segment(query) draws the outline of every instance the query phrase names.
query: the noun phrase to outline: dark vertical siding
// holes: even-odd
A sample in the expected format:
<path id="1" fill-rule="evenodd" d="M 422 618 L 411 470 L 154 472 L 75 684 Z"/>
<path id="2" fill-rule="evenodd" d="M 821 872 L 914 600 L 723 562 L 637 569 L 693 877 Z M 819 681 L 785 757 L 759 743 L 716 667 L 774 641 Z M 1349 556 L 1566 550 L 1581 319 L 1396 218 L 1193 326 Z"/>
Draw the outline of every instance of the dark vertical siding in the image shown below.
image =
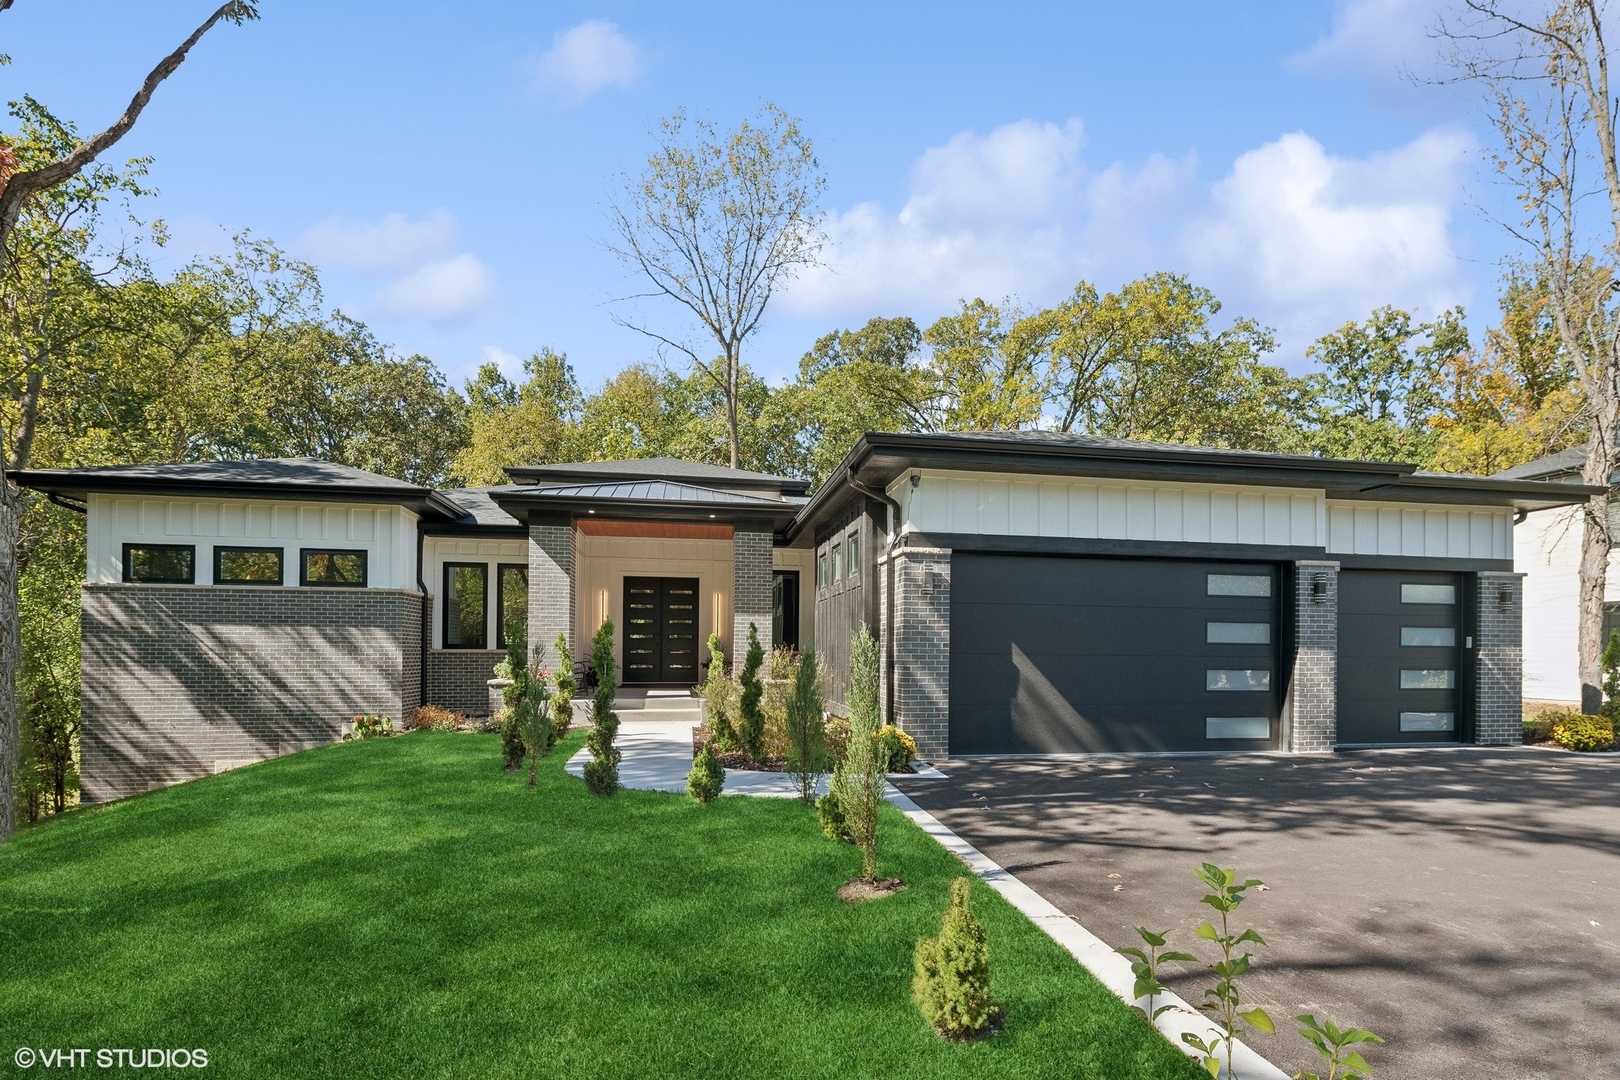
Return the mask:
<path id="1" fill-rule="evenodd" d="M 816 534 L 816 557 L 810 573 L 815 584 L 815 645 L 827 679 L 829 705 L 843 709 L 849 686 L 850 644 L 854 634 L 863 623 L 877 633 L 878 574 L 877 555 L 883 540 L 883 505 L 858 496 L 846 503 Z M 833 544 L 840 544 L 844 557 L 844 572 L 840 580 L 828 582 L 822 579 L 823 558 L 830 561 Z M 847 556 L 850 537 L 855 537 L 860 551 L 852 567 Z"/>

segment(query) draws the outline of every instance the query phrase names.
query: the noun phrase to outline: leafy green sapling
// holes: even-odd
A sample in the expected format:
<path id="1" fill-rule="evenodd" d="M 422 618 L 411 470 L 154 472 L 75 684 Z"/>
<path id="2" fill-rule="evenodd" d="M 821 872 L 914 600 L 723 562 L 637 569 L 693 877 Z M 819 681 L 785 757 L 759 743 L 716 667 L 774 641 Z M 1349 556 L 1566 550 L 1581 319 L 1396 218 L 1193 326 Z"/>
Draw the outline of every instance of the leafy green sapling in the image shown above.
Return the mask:
<path id="1" fill-rule="evenodd" d="M 1246 951 L 1236 956 L 1238 946 L 1250 943 L 1265 945 L 1263 938 L 1251 928 L 1233 933 L 1229 917 L 1243 903 L 1247 890 L 1264 885 L 1260 880 L 1251 878 L 1238 883 L 1235 870 L 1204 863 L 1194 874 L 1212 891 L 1200 900 L 1219 914 L 1220 928 L 1207 920 L 1196 929 L 1196 936 L 1216 944 L 1221 951 L 1221 960 L 1208 966 L 1217 978 L 1214 986 L 1206 989 L 1198 1008 L 1209 1015 L 1222 1034 L 1208 1040 L 1192 1032 L 1183 1032 L 1182 1040 L 1201 1054 L 1204 1067 L 1214 1078 L 1221 1075 L 1220 1055 L 1224 1052 L 1226 1077 L 1236 1080 L 1231 1059 L 1240 1021 L 1259 1031 L 1274 1034 L 1276 1025 L 1261 1007 L 1244 1008 L 1237 981 L 1250 967 L 1252 955 Z"/>
<path id="2" fill-rule="evenodd" d="M 1314 1073 L 1298 1073 L 1295 1080 L 1366 1080 L 1372 1071 L 1358 1051 L 1352 1048 L 1359 1044 L 1383 1043 L 1383 1039 L 1367 1029 L 1353 1028 L 1340 1029 L 1330 1021 L 1319 1023 L 1311 1013 L 1294 1016 L 1300 1035 L 1309 1041 L 1328 1064 L 1329 1070 L 1325 1076 Z"/>
<path id="3" fill-rule="evenodd" d="M 1189 953 L 1174 951 L 1161 953 L 1157 951 L 1166 945 L 1169 931 L 1154 932 L 1138 925 L 1135 929 L 1147 948 L 1129 947 L 1118 948 L 1117 952 L 1132 959 L 1131 967 L 1134 977 L 1133 998 L 1139 1000 L 1145 996 L 1148 1000 L 1148 1007 L 1133 1006 L 1149 1020 L 1156 1020 L 1163 1012 L 1173 1009 L 1173 1004 L 1154 1008 L 1154 999 L 1167 990 L 1157 976 L 1160 964 L 1167 962 L 1196 962 L 1199 958 Z"/>

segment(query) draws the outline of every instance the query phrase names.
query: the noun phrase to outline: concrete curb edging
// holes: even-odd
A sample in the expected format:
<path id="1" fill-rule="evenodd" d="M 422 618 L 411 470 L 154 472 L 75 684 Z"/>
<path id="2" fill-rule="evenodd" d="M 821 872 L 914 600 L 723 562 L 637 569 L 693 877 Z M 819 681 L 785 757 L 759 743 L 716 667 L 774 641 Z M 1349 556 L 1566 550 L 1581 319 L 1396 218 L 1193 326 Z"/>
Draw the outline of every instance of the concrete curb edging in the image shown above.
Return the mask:
<path id="1" fill-rule="evenodd" d="M 1133 997 L 1134 977 L 1128 960 L 976 848 L 891 785 L 887 789 L 888 800 L 942 846 L 962 860 L 971 871 L 1050 936 L 1122 1001 L 1145 1008 L 1148 1000 Z M 1216 1027 L 1175 994 L 1166 993 L 1155 998 L 1154 1006 L 1172 1005 L 1152 1023 L 1172 1046 L 1196 1060 L 1197 1054 L 1180 1039 L 1183 1032 L 1191 1032 L 1208 1041 L 1218 1034 Z M 1234 1066 L 1239 1080 L 1290 1080 L 1287 1074 L 1239 1040 L 1234 1047 Z M 1223 1065 L 1220 1077 L 1230 1080 Z"/>

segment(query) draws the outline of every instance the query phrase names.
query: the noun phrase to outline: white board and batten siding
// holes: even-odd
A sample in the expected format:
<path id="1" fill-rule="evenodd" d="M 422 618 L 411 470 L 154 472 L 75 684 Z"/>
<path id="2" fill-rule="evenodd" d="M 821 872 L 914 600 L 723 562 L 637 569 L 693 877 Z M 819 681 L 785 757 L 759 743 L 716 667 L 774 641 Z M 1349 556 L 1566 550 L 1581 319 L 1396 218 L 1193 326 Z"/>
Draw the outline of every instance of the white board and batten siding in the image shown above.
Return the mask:
<path id="1" fill-rule="evenodd" d="M 528 541 L 520 538 L 495 539 L 472 536 L 428 536 L 423 539 L 423 583 L 429 596 L 434 598 L 430 648 L 443 649 L 444 625 L 443 597 L 445 584 L 444 567 L 446 563 L 467 564 L 482 564 L 486 565 L 486 641 L 492 649 L 499 640 L 497 623 L 499 619 L 499 566 L 503 564 L 528 567 Z"/>
<path id="2" fill-rule="evenodd" d="M 285 584 L 296 588 L 299 578 L 299 548 L 325 548 L 367 551 L 368 587 L 416 590 L 415 571 L 416 515 L 398 506 L 377 504 L 125 496 L 90 494 L 87 501 L 87 582 L 111 583 L 123 580 L 123 545 L 145 543 L 195 545 L 196 584 L 212 584 L 215 546 L 283 547 Z"/>
<path id="3" fill-rule="evenodd" d="M 1512 556 L 1512 514 L 1503 508 L 1329 501 L 1321 490 L 1251 486 L 1024 476 L 919 470 L 920 482 L 913 488 L 908 472 L 887 488 L 902 507 L 902 528 L 926 534 L 1004 535 L 1313 548 L 1336 554 L 1511 560 Z"/>

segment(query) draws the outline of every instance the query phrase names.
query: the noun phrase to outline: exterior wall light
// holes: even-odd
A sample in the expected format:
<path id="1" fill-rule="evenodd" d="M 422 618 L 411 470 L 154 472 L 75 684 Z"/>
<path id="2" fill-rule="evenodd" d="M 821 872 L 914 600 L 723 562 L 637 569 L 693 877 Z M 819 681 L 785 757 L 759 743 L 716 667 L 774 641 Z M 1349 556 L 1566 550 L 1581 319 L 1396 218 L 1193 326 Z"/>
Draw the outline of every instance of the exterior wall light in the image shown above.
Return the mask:
<path id="1" fill-rule="evenodd" d="M 920 484 L 921 478 L 920 474 L 913 472 L 910 477 L 910 485 L 915 490 Z"/>
<path id="2" fill-rule="evenodd" d="M 1311 603 L 1318 605 L 1326 603 L 1328 592 L 1328 576 L 1324 573 L 1317 573 L 1312 576 L 1311 587 Z"/>
<path id="3" fill-rule="evenodd" d="M 1513 593 L 1513 589 L 1511 585 L 1504 583 L 1499 586 L 1498 595 L 1498 604 L 1499 610 L 1504 611 L 1511 610 L 1514 598 Z"/>

